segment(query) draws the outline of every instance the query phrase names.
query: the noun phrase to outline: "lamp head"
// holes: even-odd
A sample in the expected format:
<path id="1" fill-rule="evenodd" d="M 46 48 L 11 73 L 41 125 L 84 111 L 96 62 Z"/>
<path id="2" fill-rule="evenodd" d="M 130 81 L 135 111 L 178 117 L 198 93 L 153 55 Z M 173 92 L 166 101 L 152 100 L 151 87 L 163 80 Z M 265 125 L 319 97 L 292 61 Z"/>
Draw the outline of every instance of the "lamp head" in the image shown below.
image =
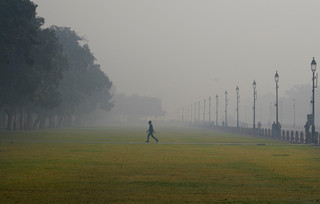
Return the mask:
<path id="1" fill-rule="evenodd" d="M 279 82 L 279 75 L 277 71 L 276 72 L 276 73 L 274 77 L 275 77 L 275 82 Z"/>
<path id="2" fill-rule="evenodd" d="M 311 63 L 311 69 L 313 73 L 316 69 L 316 66 L 317 64 L 313 56 L 313 59 Z"/>
<path id="3" fill-rule="evenodd" d="M 239 93 L 239 87 L 237 86 L 236 88 L 236 92 Z"/>
<path id="4" fill-rule="evenodd" d="M 254 91 L 256 88 L 256 83 L 254 79 L 253 86 Z"/>

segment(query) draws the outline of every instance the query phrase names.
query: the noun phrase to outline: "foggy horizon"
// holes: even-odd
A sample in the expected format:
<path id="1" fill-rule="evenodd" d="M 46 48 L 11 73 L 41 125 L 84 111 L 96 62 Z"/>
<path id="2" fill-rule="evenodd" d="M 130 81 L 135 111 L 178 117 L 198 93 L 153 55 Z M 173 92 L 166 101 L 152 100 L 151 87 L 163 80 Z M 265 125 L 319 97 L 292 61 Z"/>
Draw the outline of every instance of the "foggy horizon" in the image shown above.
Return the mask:
<path id="1" fill-rule="evenodd" d="M 239 86 L 241 98 L 240 108 L 244 110 L 247 103 L 251 109 L 253 88 L 252 83 L 255 79 L 257 83 L 258 99 L 262 96 L 275 93 L 274 75 L 277 70 L 280 76 L 279 87 L 280 97 L 285 97 L 285 93 L 296 85 L 309 84 L 311 93 L 312 73 L 310 69 L 310 64 L 313 56 L 318 62 L 320 58 L 320 47 L 316 40 L 320 33 L 320 28 L 315 25 L 314 21 L 320 17 L 319 8 L 320 2 L 314 0 L 305 2 L 299 1 L 261 1 L 245 0 L 240 2 L 232 1 L 108 1 L 95 0 L 91 1 L 64 1 L 60 0 L 52 1 L 43 1 L 35 0 L 38 15 L 45 18 L 45 28 L 53 25 L 70 27 L 80 35 L 85 37 L 101 68 L 110 78 L 118 93 L 155 97 L 161 99 L 164 110 L 171 114 L 181 108 L 209 97 L 214 98 L 218 94 L 222 105 L 225 91 L 229 93 L 230 108 L 234 106 L 236 94 L 234 89 Z M 316 97 L 320 91 L 316 89 Z"/>
<path id="2" fill-rule="evenodd" d="M 320 27 L 314 22 L 320 18 L 320 0 L 301 1 L 297 0 L 268 1 L 246 0 L 133 0 L 0 0 L 0 156 L 0 196 L 2 203 L 277 203 L 318 203 L 320 187 L 320 88 L 318 82 L 320 55 Z"/>

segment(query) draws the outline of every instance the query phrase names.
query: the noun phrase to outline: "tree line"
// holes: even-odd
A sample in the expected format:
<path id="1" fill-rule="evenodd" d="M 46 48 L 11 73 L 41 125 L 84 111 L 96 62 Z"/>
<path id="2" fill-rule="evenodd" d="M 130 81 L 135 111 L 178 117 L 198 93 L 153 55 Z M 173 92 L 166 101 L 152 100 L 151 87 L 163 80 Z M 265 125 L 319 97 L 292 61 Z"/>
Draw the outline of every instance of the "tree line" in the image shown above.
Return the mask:
<path id="1" fill-rule="evenodd" d="M 99 65 L 85 40 L 70 28 L 64 27 L 53 26 L 49 28 L 42 28 L 45 19 L 37 16 L 36 11 L 37 6 L 29 0 L 0 0 L 0 111 L 0 126 L 4 127 L 8 130 L 28 130 L 40 128 L 69 127 L 75 125 L 82 125 L 86 123 L 86 115 L 98 108 L 109 112 L 113 105 L 110 90 L 112 83 L 103 71 L 102 73 Z"/>

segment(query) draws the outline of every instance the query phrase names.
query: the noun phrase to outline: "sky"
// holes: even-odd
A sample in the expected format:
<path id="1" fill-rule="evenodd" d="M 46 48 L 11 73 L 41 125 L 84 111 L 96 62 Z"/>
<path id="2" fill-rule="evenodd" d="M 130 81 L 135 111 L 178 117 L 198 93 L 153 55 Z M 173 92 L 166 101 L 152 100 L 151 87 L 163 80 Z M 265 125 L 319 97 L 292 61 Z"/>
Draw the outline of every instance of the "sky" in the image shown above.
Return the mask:
<path id="1" fill-rule="evenodd" d="M 76 0 L 32 0 L 38 5 L 37 14 L 45 19 L 45 28 L 53 25 L 70 27 L 80 35 L 85 37 L 101 68 L 109 77 L 116 88 L 117 92 L 129 95 L 133 94 L 161 98 L 164 109 L 168 112 L 179 110 L 183 107 L 209 97 L 215 98 L 218 94 L 222 104 L 225 91 L 229 94 L 229 103 L 236 103 L 236 86 L 240 88 L 241 106 L 251 104 L 253 99 L 253 91 L 252 84 L 255 79 L 257 84 L 258 100 L 259 96 L 269 93 L 275 94 L 275 86 L 274 75 L 277 70 L 280 76 L 279 87 L 279 94 L 283 95 L 296 84 L 311 84 L 312 76 L 310 65 L 313 57 L 320 62 L 320 26 L 318 22 L 320 18 L 320 1 L 316 0 L 212 0 Z M 267 107 L 271 102 L 266 102 Z"/>

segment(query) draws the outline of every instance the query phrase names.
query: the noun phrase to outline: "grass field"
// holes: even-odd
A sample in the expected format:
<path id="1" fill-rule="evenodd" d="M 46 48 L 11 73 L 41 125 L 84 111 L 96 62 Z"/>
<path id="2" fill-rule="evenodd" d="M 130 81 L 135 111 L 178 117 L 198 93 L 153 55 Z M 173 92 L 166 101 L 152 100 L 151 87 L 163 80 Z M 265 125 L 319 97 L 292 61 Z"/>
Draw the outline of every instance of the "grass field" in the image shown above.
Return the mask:
<path id="1" fill-rule="evenodd" d="M 266 139 L 221 133 L 217 133 L 207 130 L 177 127 L 166 128 L 158 127 L 156 136 L 161 140 L 158 144 L 151 143 L 147 144 L 143 143 L 146 139 L 145 128 L 115 128 L 67 129 L 10 133 L 0 132 L 0 203 L 213 203 L 217 202 L 230 203 L 318 203 L 320 198 L 320 150 L 319 146 L 299 145 L 293 145 Z"/>

